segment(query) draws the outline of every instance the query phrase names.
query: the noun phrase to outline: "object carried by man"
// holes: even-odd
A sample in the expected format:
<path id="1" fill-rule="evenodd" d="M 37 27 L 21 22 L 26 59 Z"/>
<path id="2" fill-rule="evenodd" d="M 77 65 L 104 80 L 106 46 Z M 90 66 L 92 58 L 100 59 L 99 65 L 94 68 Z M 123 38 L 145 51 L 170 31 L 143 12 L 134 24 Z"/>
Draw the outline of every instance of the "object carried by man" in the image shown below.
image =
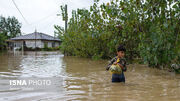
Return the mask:
<path id="1" fill-rule="evenodd" d="M 111 65 L 109 69 L 110 73 L 113 74 L 121 74 L 122 72 L 122 71 L 121 67 L 117 64 L 115 65 Z"/>

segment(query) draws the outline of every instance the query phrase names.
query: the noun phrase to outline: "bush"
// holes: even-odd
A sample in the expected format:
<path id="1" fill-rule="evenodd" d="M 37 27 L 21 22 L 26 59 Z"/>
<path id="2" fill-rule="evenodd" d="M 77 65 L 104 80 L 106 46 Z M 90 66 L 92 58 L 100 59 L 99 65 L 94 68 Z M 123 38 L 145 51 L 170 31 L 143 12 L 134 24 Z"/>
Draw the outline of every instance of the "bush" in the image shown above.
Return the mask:
<path id="1" fill-rule="evenodd" d="M 142 58 L 143 62 L 149 64 L 149 66 L 158 67 L 166 67 L 175 62 L 177 62 L 180 56 L 180 20 L 180 1 L 174 1 L 172 0 L 168 1 L 158 0 L 154 1 L 150 0 L 143 1 L 139 0 L 128 0 L 124 1 L 116 0 L 112 0 L 106 4 L 104 3 L 99 5 L 97 0 L 90 8 L 90 10 L 84 9 L 79 9 L 72 11 L 72 18 L 70 19 L 68 28 L 66 34 L 62 34 L 63 31 L 59 31 L 60 36 L 62 41 L 61 48 L 67 55 L 79 56 L 84 57 L 89 57 L 94 59 L 105 58 L 111 58 L 116 55 L 116 47 L 120 44 L 125 44 L 127 50 L 126 57 L 128 60 L 132 60 L 135 58 Z M 58 27 L 55 27 L 58 32 Z"/>

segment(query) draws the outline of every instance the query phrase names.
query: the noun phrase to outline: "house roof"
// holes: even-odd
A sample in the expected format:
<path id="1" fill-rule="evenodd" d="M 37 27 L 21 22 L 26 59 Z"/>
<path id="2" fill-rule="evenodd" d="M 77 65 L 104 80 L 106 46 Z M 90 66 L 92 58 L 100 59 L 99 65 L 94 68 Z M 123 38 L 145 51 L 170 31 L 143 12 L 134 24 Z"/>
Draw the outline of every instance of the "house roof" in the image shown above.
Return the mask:
<path id="1" fill-rule="evenodd" d="M 11 40 L 36 40 L 34 39 L 38 40 L 37 39 L 41 40 L 45 40 L 58 41 L 62 41 L 60 39 L 56 38 L 54 38 L 54 37 L 43 33 L 35 32 L 33 33 L 32 33 L 20 36 L 15 37 L 10 39 Z"/>

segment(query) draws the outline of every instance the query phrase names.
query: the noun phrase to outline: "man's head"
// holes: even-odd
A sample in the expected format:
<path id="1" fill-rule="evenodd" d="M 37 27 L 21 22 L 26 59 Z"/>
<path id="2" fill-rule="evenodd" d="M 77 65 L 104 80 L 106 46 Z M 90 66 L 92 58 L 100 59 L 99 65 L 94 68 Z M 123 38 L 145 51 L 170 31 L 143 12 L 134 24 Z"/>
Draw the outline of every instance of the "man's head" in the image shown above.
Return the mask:
<path id="1" fill-rule="evenodd" d="M 117 49 L 117 54 L 119 58 L 123 58 L 125 54 L 126 50 L 124 46 L 125 45 L 119 45 Z"/>

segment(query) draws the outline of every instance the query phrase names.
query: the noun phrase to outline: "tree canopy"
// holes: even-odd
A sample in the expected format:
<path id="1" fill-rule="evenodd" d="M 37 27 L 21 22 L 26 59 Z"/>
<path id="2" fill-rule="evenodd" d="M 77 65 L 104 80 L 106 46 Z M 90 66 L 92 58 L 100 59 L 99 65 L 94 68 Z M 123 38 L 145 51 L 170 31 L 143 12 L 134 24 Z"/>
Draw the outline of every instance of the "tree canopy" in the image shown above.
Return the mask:
<path id="1" fill-rule="evenodd" d="M 90 10 L 84 9 L 78 9 L 72 11 L 72 16 L 68 22 L 68 26 L 67 33 L 62 35 L 62 50 L 66 52 L 66 54 L 70 55 L 95 58 L 108 58 L 112 57 L 116 55 L 116 47 L 120 44 L 125 44 L 127 50 L 126 57 L 128 60 L 132 60 L 137 57 L 142 59 L 143 62 L 149 64 L 149 66 L 158 67 L 164 67 L 169 65 L 175 62 L 180 62 L 180 5 L 180 1 L 174 0 L 112 0 L 106 4 L 99 4 L 99 0 L 95 0 L 93 5 L 90 6 Z"/>
<path id="2" fill-rule="evenodd" d="M 6 18 L 2 16 L 0 16 L 0 49 L 3 49 L 5 45 L 6 45 L 5 40 L 11 38 L 18 36 L 22 35 L 21 34 L 21 29 L 20 31 L 21 27 L 21 23 L 18 21 L 19 20 L 14 17 L 10 17 Z"/>

